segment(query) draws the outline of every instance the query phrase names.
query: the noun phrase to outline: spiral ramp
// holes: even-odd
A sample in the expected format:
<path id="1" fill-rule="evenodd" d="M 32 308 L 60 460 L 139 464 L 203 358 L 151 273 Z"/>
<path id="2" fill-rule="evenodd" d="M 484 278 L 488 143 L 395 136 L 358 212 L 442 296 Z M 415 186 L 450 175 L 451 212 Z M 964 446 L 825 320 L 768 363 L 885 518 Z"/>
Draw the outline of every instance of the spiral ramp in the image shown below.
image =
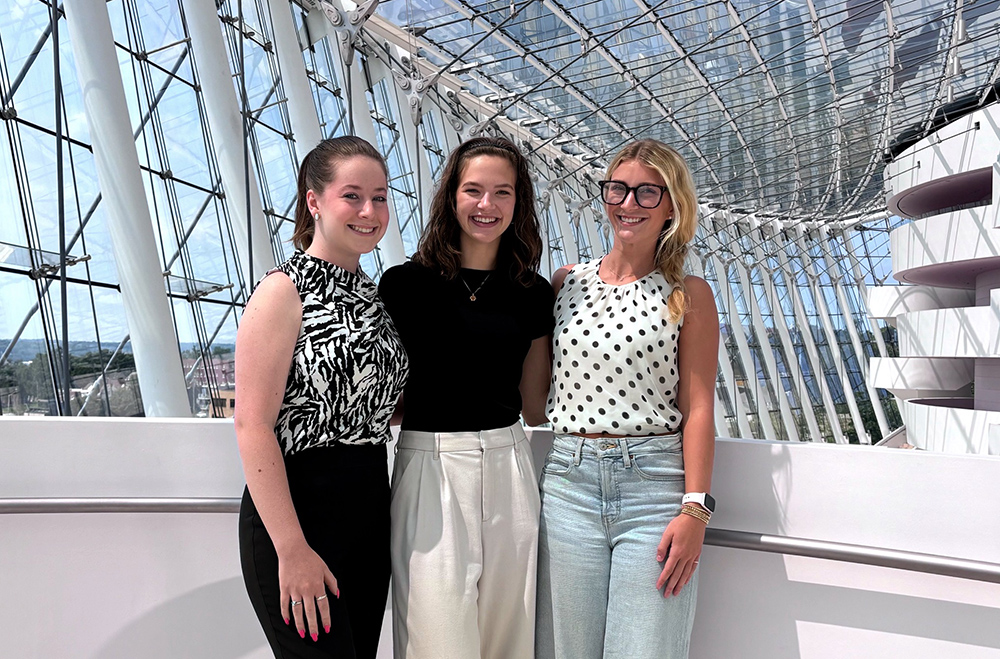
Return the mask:
<path id="1" fill-rule="evenodd" d="M 900 405 L 909 443 L 919 448 L 944 452 L 1000 455 L 1000 157 L 1000 105 L 981 109 L 938 130 L 899 155 L 886 169 L 890 211 L 911 220 L 893 231 L 891 238 L 893 273 L 901 286 L 868 287 L 870 315 L 883 319 L 897 327 L 900 357 L 872 359 L 869 375 L 870 385 L 888 389 L 904 402 Z"/>

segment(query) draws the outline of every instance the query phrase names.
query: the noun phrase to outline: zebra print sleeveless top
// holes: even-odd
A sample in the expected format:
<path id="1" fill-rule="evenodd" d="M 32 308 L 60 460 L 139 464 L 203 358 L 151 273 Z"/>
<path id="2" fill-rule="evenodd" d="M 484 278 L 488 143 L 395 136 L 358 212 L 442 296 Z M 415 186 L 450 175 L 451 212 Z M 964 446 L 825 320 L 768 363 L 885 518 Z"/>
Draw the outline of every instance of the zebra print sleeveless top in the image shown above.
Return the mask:
<path id="1" fill-rule="evenodd" d="M 303 252 L 298 252 L 271 272 L 281 271 L 289 276 L 298 291 L 302 304 L 302 319 L 284 395 L 274 431 L 285 456 L 307 449 L 339 443 L 351 445 L 386 443 L 390 438 L 389 421 L 408 374 L 408 360 L 400 339 L 378 296 L 376 284 L 359 268 L 356 274 Z"/>

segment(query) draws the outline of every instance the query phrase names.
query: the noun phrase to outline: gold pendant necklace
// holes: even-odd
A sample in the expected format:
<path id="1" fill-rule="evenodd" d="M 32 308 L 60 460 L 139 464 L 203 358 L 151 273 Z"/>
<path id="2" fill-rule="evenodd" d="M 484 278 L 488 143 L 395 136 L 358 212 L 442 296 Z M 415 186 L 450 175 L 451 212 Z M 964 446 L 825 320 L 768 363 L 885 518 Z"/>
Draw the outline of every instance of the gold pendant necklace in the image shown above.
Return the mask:
<path id="1" fill-rule="evenodd" d="M 470 293 L 469 301 L 475 302 L 477 299 L 476 295 L 489 278 L 492 273 L 493 272 L 489 272 L 480 284 L 476 287 L 475 291 L 472 290 L 464 279 L 460 272 L 459 277 L 463 284 Z"/>

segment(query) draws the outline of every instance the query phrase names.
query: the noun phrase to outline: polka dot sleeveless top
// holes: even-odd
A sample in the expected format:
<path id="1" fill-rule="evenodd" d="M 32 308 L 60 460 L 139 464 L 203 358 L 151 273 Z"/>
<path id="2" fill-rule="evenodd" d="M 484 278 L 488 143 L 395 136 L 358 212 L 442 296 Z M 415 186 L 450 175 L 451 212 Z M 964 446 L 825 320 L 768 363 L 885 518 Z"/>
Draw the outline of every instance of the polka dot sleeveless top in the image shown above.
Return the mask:
<path id="1" fill-rule="evenodd" d="M 673 289 L 658 268 L 637 281 L 619 285 L 606 284 L 598 274 L 601 258 L 574 267 L 566 277 L 556 299 L 555 314 L 553 374 L 546 412 L 556 433 L 602 433 L 627 436 L 670 434 L 680 430 L 681 415 L 676 406 L 678 378 L 677 363 L 679 325 L 667 320 L 667 298 Z"/>

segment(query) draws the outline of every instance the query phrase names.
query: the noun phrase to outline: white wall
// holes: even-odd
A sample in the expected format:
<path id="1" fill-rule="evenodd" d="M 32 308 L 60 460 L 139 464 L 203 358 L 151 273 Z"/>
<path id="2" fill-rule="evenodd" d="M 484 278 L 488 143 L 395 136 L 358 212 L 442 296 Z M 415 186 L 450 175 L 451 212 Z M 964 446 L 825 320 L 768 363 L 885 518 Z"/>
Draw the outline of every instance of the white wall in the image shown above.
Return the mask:
<path id="1" fill-rule="evenodd" d="M 115 514 L 0 514 L 0 657 L 54 659 L 262 658 L 269 656 L 239 576 L 235 514 Z M 825 561 L 707 547 L 703 559 L 692 659 L 892 657 L 958 659 L 1000 656 L 1000 585 Z M 713 527 L 873 545 L 1000 563 L 1000 459 L 865 447 L 720 440 L 713 489 L 720 503 Z M 243 480 L 230 422 L 200 420 L 155 421 L 0 417 L 0 499 L 27 497 L 237 497 Z M 544 453 L 545 433 L 537 433 L 536 454 Z M 379 659 L 389 656 L 387 633 Z"/>
<path id="2" fill-rule="evenodd" d="M 701 562 L 699 601 L 691 659 L 862 658 L 951 659 L 1000 658 L 1000 585 L 817 559 L 708 547 Z M 1000 459 L 886 448 L 719 440 L 713 486 L 720 507 L 711 524 L 716 527 L 873 546 L 1000 563 Z"/>

